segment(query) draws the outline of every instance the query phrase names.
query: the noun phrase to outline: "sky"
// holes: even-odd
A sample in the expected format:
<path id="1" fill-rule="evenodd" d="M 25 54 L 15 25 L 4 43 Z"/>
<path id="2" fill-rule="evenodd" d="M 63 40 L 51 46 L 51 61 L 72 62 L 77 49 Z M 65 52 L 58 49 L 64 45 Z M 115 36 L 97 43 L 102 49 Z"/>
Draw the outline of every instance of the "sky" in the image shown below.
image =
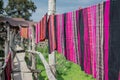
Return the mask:
<path id="1" fill-rule="evenodd" d="M 56 0 L 56 14 L 60 13 L 58 14 L 60 14 L 72 11 L 79 9 L 80 7 L 84 8 L 92 5 L 100 3 L 106 0 Z M 36 12 L 32 14 L 31 20 L 32 19 L 35 21 L 40 21 L 42 17 L 43 17 L 46 12 L 47 14 L 48 8 L 48 0 L 31 0 L 34 1 L 36 6 L 37 6 Z"/>
<path id="2" fill-rule="evenodd" d="M 100 3 L 104 1 L 107 1 L 105 0 L 56 0 L 56 14 L 60 13 L 58 14 L 60 14 L 68 12 L 78 10 L 81 6 L 83 8 L 93 5 Z M 48 12 L 48 0 L 32 0 L 35 4 L 37 7 L 36 12 L 33 13 L 31 19 L 36 22 L 40 21 L 43 16 Z M 7 4 L 7 0 L 3 0 L 5 1 L 5 6 Z"/>

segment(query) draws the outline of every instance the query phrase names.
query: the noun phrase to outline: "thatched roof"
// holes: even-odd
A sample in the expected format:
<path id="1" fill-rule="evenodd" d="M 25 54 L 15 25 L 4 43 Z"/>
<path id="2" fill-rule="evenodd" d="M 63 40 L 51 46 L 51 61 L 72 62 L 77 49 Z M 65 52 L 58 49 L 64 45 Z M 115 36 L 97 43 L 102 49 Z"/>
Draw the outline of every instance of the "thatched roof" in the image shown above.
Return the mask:
<path id="1" fill-rule="evenodd" d="M 12 18 L 0 17 L 0 23 L 9 23 L 11 26 L 16 27 L 20 26 L 24 27 L 28 27 L 34 25 L 35 25 L 35 23 L 30 21 L 27 21 L 22 18 Z"/>

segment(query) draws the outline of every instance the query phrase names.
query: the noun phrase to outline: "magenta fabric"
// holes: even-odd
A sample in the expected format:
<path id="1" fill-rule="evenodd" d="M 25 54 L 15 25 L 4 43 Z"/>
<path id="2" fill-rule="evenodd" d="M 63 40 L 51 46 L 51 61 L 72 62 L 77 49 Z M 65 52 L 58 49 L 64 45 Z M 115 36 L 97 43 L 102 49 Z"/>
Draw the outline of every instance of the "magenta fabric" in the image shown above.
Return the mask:
<path id="1" fill-rule="evenodd" d="M 108 77 L 108 63 L 109 49 L 109 22 L 110 18 L 109 20 L 110 8 L 110 1 L 107 1 L 105 5 L 105 9 L 104 18 L 104 37 L 105 35 L 104 40 L 104 71 L 105 75 L 104 73 L 105 79 L 105 80 L 109 80 Z"/>
<path id="2" fill-rule="evenodd" d="M 78 26 L 76 25 L 78 24 L 76 20 L 76 15 L 77 17 L 76 12 L 77 11 L 73 11 L 72 14 L 72 18 L 73 26 L 72 24 L 73 28 L 74 38 L 73 36 L 74 43 L 73 41 L 74 45 L 73 47 L 75 52 L 74 51 L 74 55 L 75 59 L 74 59 L 76 64 L 79 64 L 79 57 L 78 46 L 78 42 L 77 29 Z"/>
<path id="3" fill-rule="evenodd" d="M 74 43 L 73 38 L 74 34 L 73 36 L 74 33 L 73 32 L 73 28 L 72 24 L 73 26 L 72 21 L 72 12 L 68 12 L 70 13 L 67 13 L 67 17 L 66 26 L 67 24 L 66 29 L 66 37 L 67 51 L 67 59 L 75 63 L 76 63 L 75 54 Z"/>
<path id="4" fill-rule="evenodd" d="M 81 53 L 80 40 L 80 29 L 79 16 L 79 10 L 76 11 L 76 16 L 77 28 L 78 28 L 77 33 L 78 37 L 77 35 L 78 39 L 77 37 L 78 41 L 78 50 L 79 62 L 78 64 L 81 65 L 82 61 L 81 63 L 82 60 L 81 59 L 82 56 Z"/>
<path id="5" fill-rule="evenodd" d="M 11 80 L 11 74 L 12 70 L 11 65 L 11 53 L 9 52 L 7 56 L 7 59 L 5 60 L 6 64 L 5 73 L 5 80 Z"/>
<path id="6" fill-rule="evenodd" d="M 38 44 L 40 40 L 40 23 L 37 23 L 35 27 L 36 32 L 35 37 L 35 43 Z"/>
<path id="7" fill-rule="evenodd" d="M 120 80 L 120 73 L 119 71 L 119 76 L 118 80 Z"/>
<path id="8" fill-rule="evenodd" d="M 62 53 L 65 57 L 65 41 L 64 34 L 65 34 L 64 30 L 65 26 L 64 25 L 65 21 L 64 23 L 65 19 L 64 21 L 64 14 L 62 14 L 61 17 L 61 43 L 62 49 Z"/>
<path id="9" fill-rule="evenodd" d="M 92 16 L 91 20 L 91 24 L 92 36 L 92 58 L 91 56 L 92 62 L 92 74 L 95 79 L 96 77 L 96 59 L 97 61 L 96 56 L 96 43 L 95 45 L 96 41 L 96 5 L 91 7 L 90 6 L 91 14 L 91 18 Z"/>
<path id="10" fill-rule="evenodd" d="M 87 68 L 91 65 L 89 65 L 88 54 L 89 53 L 88 46 L 89 48 L 88 43 L 88 22 L 87 18 L 88 18 L 87 12 L 87 8 L 86 7 L 83 11 L 84 23 L 84 70 L 88 75 L 89 73 L 89 69 Z"/>
<path id="11" fill-rule="evenodd" d="M 93 38 L 92 32 L 93 33 L 92 27 L 93 27 L 91 23 L 91 18 L 92 20 L 91 16 L 91 12 L 90 8 L 92 7 L 88 7 L 87 9 L 88 15 L 88 30 L 89 28 L 88 33 L 88 40 L 89 38 L 88 42 L 89 41 L 88 45 L 89 43 L 88 47 L 89 45 L 88 50 L 89 50 L 88 53 L 88 57 L 89 55 L 88 60 L 88 65 L 89 63 L 88 70 L 89 70 L 88 74 L 92 74 L 92 67 L 93 65 L 92 64 L 93 60 L 92 62 L 93 54 L 92 55 L 93 51 L 93 47 L 92 49 L 93 44 L 92 46 L 93 42 L 92 39 L 93 41 L 92 37 Z"/>

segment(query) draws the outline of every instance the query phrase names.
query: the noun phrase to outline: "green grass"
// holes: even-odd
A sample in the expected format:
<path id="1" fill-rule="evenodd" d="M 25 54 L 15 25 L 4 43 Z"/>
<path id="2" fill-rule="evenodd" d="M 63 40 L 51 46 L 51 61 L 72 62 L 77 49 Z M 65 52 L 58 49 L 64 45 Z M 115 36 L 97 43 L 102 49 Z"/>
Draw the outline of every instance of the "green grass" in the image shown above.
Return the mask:
<path id="1" fill-rule="evenodd" d="M 56 52 L 56 63 L 57 75 L 56 76 L 57 80 L 96 80 L 90 75 L 88 75 L 84 73 L 85 72 L 81 70 L 80 66 L 71 62 L 67 61 L 63 55 L 59 54 Z M 48 80 L 45 70 L 44 66 L 43 65 L 38 56 L 36 56 L 37 58 L 37 69 L 41 70 L 42 71 L 39 75 L 39 80 Z M 41 52 L 42 54 L 43 52 L 43 54 L 47 61 L 48 61 L 48 48 L 46 47 L 44 48 L 37 48 L 37 50 Z"/>

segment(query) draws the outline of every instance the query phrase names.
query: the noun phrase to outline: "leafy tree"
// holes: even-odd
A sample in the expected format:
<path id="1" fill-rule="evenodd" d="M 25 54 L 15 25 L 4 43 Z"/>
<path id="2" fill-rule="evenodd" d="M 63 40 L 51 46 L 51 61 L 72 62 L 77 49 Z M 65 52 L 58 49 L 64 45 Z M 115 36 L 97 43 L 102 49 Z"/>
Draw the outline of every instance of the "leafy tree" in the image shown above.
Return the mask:
<path id="1" fill-rule="evenodd" d="M 0 0 L 0 14 L 4 13 L 3 12 L 3 0 Z"/>
<path id="2" fill-rule="evenodd" d="M 30 0 L 8 0 L 8 5 L 7 5 L 5 10 L 8 16 L 14 17 L 23 18 L 27 20 L 30 20 L 30 16 L 31 16 L 34 11 L 35 13 L 36 8 L 37 8 L 35 4 L 33 4 L 35 3 Z"/>

